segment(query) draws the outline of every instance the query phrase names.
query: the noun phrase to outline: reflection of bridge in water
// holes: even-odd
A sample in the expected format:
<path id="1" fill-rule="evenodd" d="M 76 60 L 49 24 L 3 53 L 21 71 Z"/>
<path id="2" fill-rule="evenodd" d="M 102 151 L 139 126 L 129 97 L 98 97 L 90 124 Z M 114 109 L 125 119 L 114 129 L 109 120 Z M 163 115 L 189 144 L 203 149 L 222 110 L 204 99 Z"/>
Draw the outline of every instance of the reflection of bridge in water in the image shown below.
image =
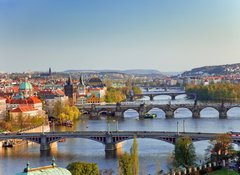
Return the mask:
<path id="1" fill-rule="evenodd" d="M 148 104 L 120 103 L 115 104 L 117 105 L 110 104 L 112 105 L 94 105 L 96 104 L 81 106 L 78 107 L 81 112 L 85 114 L 90 114 L 90 117 L 95 118 L 99 118 L 100 115 L 104 113 L 107 114 L 117 117 L 124 117 L 124 112 L 130 109 L 134 110 L 138 112 L 140 118 L 144 118 L 144 115 L 150 111 L 151 110 L 156 108 L 161 110 L 165 113 L 165 117 L 168 118 L 174 118 L 175 111 L 178 109 L 183 108 L 187 109 L 192 112 L 192 117 L 195 118 L 200 118 L 201 116 L 200 114 L 203 109 L 208 108 L 212 108 L 218 111 L 220 120 L 221 119 L 225 119 L 229 116 L 227 116 L 227 112 L 231 109 L 236 107 L 240 107 L 240 104 L 228 104 L 218 103 L 192 104 Z"/>
<path id="2" fill-rule="evenodd" d="M 35 143 L 40 144 L 40 150 L 50 150 L 52 144 L 62 139 L 69 138 L 79 138 L 88 139 L 99 142 L 105 145 L 105 151 L 115 151 L 119 143 L 128 140 L 133 139 L 135 135 L 138 138 L 142 138 L 155 139 L 174 144 L 178 138 L 183 136 L 187 136 L 191 138 L 193 142 L 198 141 L 211 140 L 215 138 L 221 133 L 205 133 L 183 132 L 180 133 L 176 132 L 150 131 L 110 131 L 112 132 L 104 131 L 77 131 L 73 132 L 52 132 L 40 133 L 42 132 L 37 133 L 5 134 L 0 134 L 0 140 L 19 139 L 30 141 Z M 239 135 L 235 133 L 232 136 L 232 142 L 239 145 L 240 143 L 240 132 Z"/>

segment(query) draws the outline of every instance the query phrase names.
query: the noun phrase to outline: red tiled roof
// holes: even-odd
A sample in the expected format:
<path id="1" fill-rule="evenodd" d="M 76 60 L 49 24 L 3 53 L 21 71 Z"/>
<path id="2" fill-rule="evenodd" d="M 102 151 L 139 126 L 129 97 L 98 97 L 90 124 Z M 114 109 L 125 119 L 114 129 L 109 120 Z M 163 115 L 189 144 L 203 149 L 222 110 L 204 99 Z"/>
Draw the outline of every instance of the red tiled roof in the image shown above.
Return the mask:
<path id="1" fill-rule="evenodd" d="M 23 105 L 19 106 L 19 107 L 12 110 L 10 111 L 13 112 L 24 112 L 37 111 L 37 109 L 36 109 L 31 106 L 26 105 Z"/>
<path id="2" fill-rule="evenodd" d="M 26 99 L 17 99 L 7 98 L 6 102 L 12 104 L 32 104 L 41 103 L 41 100 L 38 98 L 34 96 L 30 97 Z"/>
<path id="3" fill-rule="evenodd" d="M 38 98 L 34 96 L 30 97 L 27 99 L 27 101 L 28 103 L 33 104 L 37 103 L 41 103 L 41 100 Z"/>
<path id="4" fill-rule="evenodd" d="M 6 100 L 6 98 L 0 97 L 0 100 Z"/>

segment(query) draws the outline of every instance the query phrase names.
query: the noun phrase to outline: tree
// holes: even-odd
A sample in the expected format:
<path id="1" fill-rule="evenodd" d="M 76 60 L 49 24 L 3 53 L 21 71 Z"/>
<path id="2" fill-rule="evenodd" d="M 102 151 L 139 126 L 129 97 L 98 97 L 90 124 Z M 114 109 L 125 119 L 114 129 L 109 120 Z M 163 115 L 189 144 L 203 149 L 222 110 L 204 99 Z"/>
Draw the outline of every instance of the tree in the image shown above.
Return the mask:
<path id="1" fill-rule="evenodd" d="M 131 148 L 131 152 L 132 162 L 133 168 L 132 166 L 133 170 L 133 173 L 134 175 L 138 175 L 139 173 L 139 166 L 138 151 L 138 146 L 136 138 L 136 136 L 134 136 L 133 144 Z"/>
<path id="2" fill-rule="evenodd" d="M 134 138 L 132 146 L 130 150 L 130 155 L 129 153 L 125 153 L 120 157 L 118 161 L 119 163 L 119 174 L 122 175 L 138 175 L 139 173 L 139 167 L 138 150 L 138 146 L 136 136 L 134 136 Z"/>
<path id="3" fill-rule="evenodd" d="M 132 89 L 134 94 L 142 94 L 142 90 L 138 87 L 137 86 L 133 86 Z"/>
<path id="4" fill-rule="evenodd" d="M 58 115 L 59 117 L 60 113 L 62 113 L 63 109 L 63 105 L 60 101 L 56 101 L 58 102 L 55 102 L 53 109 L 53 116 L 57 117 Z"/>
<path id="5" fill-rule="evenodd" d="M 119 173 L 117 174 L 122 175 L 134 175 L 133 172 L 132 160 L 132 156 L 128 153 L 126 152 L 118 159 L 118 163 L 119 169 L 118 167 Z"/>
<path id="6" fill-rule="evenodd" d="M 231 142 L 232 143 L 231 135 L 229 134 L 222 134 L 218 136 L 214 139 L 215 140 L 210 141 L 210 145 L 209 146 L 206 150 L 207 155 L 211 154 L 210 155 L 210 158 L 214 161 L 220 161 L 232 154 L 233 150 L 232 146 Z"/>
<path id="7" fill-rule="evenodd" d="M 71 163 L 66 167 L 72 174 L 73 175 L 99 175 L 99 169 L 96 163 L 79 162 L 74 162 L 72 163 Z"/>
<path id="8" fill-rule="evenodd" d="M 190 137 L 180 137 L 177 141 L 175 145 L 174 154 L 173 152 L 174 158 L 174 162 L 176 166 L 176 167 L 183 166 L 186 168 L 194 165 L 196 160 L 196 157 L 195 148 Z"/>

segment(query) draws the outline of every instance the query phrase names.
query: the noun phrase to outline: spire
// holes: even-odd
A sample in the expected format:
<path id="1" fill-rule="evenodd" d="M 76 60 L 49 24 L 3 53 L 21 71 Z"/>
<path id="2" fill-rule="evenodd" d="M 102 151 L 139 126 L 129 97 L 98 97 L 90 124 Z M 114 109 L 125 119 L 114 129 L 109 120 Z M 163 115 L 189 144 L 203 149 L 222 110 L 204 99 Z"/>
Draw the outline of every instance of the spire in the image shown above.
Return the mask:
<path id="1" fill-rule="evenodd" d="M 27 165 L 27 166 L 24 170 L 24 172 L 29 172 L 30 168 L 31 170 L 30 163 L 28 160 Z"/>
<path id="2" fill-rule="evenodd" d="M 79 81 L 79 86 L 85 86 L 83 79 L 83 76 L 81 74 Z"/>
<path id="3" fill-rule="evenodd" d="M 69 76 L 69 77 L 67 81 L 67 84 L 70 85 L 72 84 L 72 79 L 70 75 Z"/>
<path id="4" fill-rule="evenodd" d="M 51 75 L 51 66 L 49 69 L 49 75 Z"/>
<path id="5" fill-rule="evenodd" d="M 56 167 L 57 166 L 55 160 L 54 155 L 52 158 L 52 164 L 50 164 L 54 167 Z"/>

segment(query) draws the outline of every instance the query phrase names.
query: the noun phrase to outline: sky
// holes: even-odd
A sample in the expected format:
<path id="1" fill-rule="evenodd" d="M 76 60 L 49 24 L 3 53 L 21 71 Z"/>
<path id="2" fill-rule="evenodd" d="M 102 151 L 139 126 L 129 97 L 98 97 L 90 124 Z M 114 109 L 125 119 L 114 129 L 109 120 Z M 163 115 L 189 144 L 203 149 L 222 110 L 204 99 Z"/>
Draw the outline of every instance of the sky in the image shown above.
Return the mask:
<path id="1" fill-rule="evenodd" d="M 164 72 L 175 72 L 189 70 L 193 68 L 201 66 L 240 63 L 240 0 L 0 0 L 0 71 L 9 72 L 47 71 L 50 66 L 53 71 L 62 71 L 72 69 L 115 69 L 119 70 L 132 69 L 155 69 Z"/>

